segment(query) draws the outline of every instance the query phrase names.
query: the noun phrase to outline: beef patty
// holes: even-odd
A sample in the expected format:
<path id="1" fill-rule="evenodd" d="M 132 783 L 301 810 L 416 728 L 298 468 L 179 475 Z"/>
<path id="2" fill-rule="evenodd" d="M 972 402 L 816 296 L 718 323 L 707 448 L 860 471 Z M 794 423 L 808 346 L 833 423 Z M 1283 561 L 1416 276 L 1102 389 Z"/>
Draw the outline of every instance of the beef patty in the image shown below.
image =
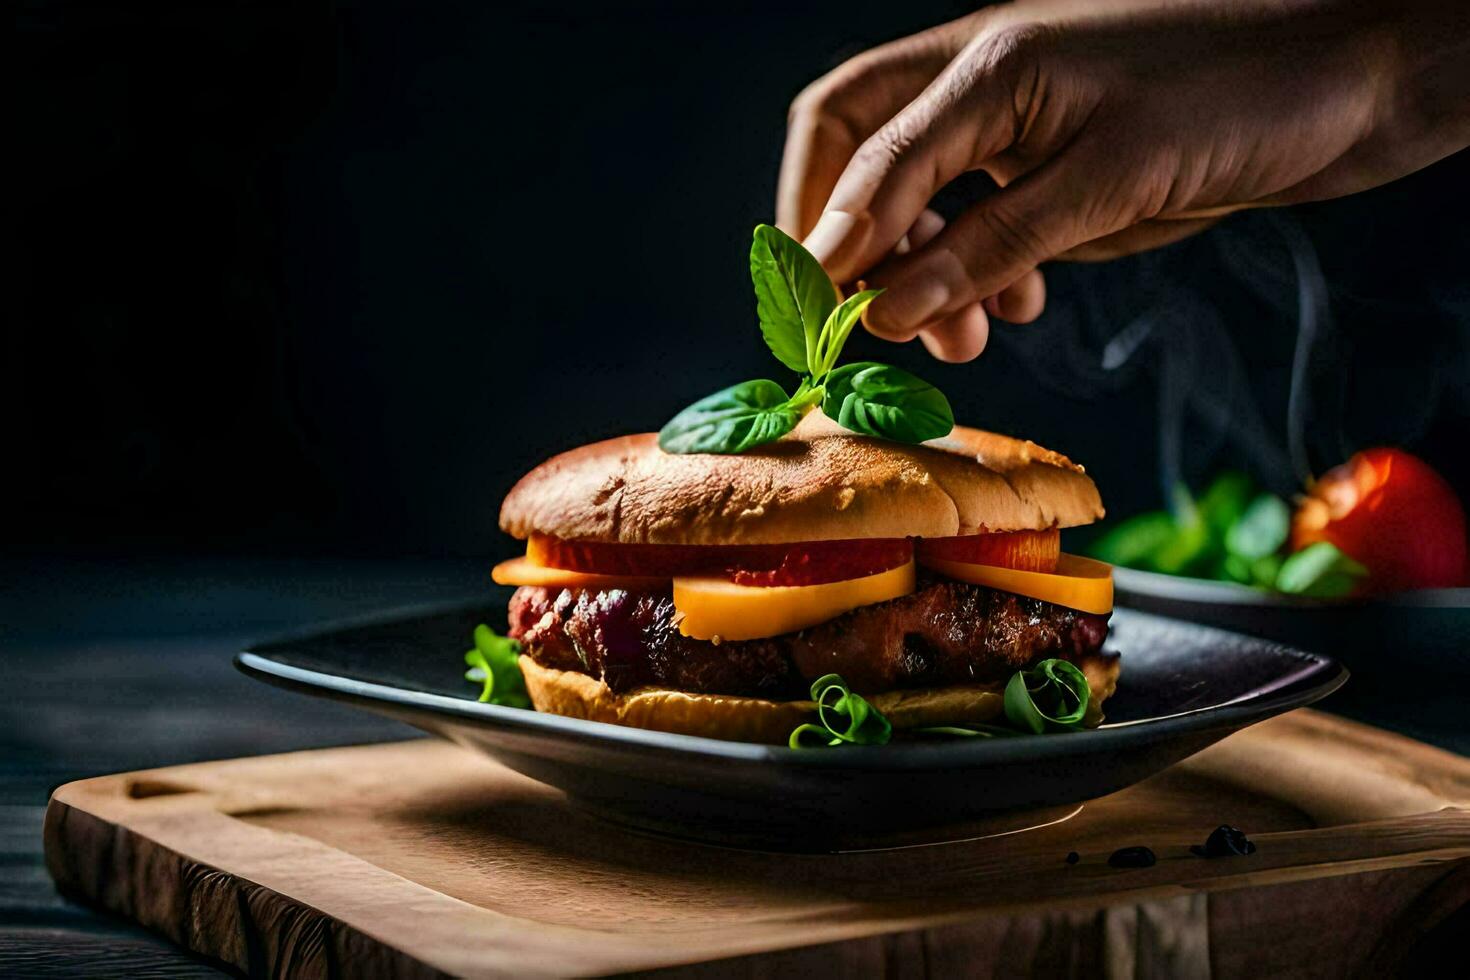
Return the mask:
<path id="1" fill-rule="evenodd" d="M 1108 618 L 976 585 L 925 577 L 914 594 L 858 608 L 815 627 L 770 638 L 714 643 L 680 635 L 670 591 L 638 592 L 521 587 L 509 605 L 509 632 L 540 665 L 601 677 L 615 693 L 651 686 L 688 692 L 781 698 L 805 697 L 813 679 L 836 672 L 858 693 L 1000 680 L 1040 659 L 1054 657 L 1078 661 L 1098 652 L 1107 635 Z"/>

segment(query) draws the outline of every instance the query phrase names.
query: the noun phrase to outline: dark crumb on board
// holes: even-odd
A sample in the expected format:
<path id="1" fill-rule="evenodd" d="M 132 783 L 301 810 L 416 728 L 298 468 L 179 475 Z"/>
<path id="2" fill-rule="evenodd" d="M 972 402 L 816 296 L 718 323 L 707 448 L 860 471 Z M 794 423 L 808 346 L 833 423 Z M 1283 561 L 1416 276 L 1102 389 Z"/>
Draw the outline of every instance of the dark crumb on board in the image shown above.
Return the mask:
<path id="1" fill-rule="evenodd" d="M 1226 825 L 1220 825 L 1209 836 L 1204 845 L 1193 845 L 1190 849 L 1195 855 L 1208 858 L 1249 855 L 1255 853 L 1256 845 L 1239 829 Z"/>
<path id="2" fill-rule="evenodd" d="M 1076 865 L 1080 860 L 1080 856 L 1078 852 L 1074 851 L 1070 851 L 1065 858 L 1065 862 L 1069 865 Z"/>
<path id="3" fill-rule="evenodd" d="M 1153 866 L 1156 862 L 1156 857 L 1153 851 L 1145 846 L 1132 846 L 1118 849 L 1108 858 L 1108 864 L 1113 867 L 1120 868 L 1145 868 Z"/>

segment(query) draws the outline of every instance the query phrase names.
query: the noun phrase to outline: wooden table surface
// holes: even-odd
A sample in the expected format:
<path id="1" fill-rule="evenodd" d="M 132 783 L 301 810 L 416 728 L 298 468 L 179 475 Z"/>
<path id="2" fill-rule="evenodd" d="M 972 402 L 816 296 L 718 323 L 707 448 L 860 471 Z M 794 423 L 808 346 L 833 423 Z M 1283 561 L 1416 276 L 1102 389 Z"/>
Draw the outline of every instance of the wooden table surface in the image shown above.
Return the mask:
<path id="1" fill-rule="evenodd" d="M 201 562 L 0 562 L 0 859 L 0 976 L 216 976 L 216 971 L 138 928 L 66 902 L 57 895 L 42 864 L 41 820 L 50 791 L 63 782 L 104 773 L 204 760 L 403 738 L 413 730 L 353 710 L 269 688 L 235 673 L 229 658 L 248 639 L 321 620 L 419 602 L 476 595 L 488 585 L 485 563 Z M 1455 687 L 1418 680 L 1410 689 L 1387 693 L 1382 685 L 1350 684 L 1323 707 L 1466 754 L 1470 740 Z"/>

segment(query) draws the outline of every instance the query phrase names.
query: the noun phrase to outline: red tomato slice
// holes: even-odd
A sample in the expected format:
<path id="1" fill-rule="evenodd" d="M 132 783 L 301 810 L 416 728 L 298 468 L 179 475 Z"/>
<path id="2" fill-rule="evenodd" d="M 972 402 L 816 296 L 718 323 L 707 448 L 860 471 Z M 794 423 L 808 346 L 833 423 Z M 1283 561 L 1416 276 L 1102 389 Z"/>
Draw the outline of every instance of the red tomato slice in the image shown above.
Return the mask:
<path id="1" fill-rule="evenodd" d="M 866 539 L 766 545 L 722 546 L 629 544 L 559 539 L 549 535 L 533 534 L 527 544 L 527 559 L 538 565 L 594 574 L 672 577 L 723 576 L 741 585 L 811 585 L 870 575 L 903 565 L 913 557 L 913 545 L 908 539 Z"/>
<path id="2" fill-rule="evenodd" d="M 1055 570 L 1060 552 L 1060 531 L 1054 528 L 1049 530 L 975 534 L 950 537 L 921 539 L 917 545 L 917 555 L 921 563 L 928 561 L 944 561 L 986 565 L 1049 573 Z"/>

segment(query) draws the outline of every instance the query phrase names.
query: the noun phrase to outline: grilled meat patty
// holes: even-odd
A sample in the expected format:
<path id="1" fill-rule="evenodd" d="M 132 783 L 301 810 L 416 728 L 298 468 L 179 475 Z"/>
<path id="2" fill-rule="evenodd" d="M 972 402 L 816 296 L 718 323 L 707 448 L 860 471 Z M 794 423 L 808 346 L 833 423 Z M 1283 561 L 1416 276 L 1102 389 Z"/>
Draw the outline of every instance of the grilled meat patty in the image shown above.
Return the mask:
<path id="1" fill-rule="evenodd" d="M 615 693 L 650 686 L 689 692 L 779 698 L 805 697 L 813 679 L 836 672 L 858 693 L 995 681 L 1048 656 L 1077 661 L 1097 652 L 1106 638 L 1108 618 L 984 587 L 940 578 L 924 578 L 914 593 L 886 602 L 864 606 L 806 630 L 769 638 L 715 643 L 680 635 L 670 591 L 638 592 L 521 587 L 508 607 L 510 633 L 539 664 L 602 678 Z"/>

